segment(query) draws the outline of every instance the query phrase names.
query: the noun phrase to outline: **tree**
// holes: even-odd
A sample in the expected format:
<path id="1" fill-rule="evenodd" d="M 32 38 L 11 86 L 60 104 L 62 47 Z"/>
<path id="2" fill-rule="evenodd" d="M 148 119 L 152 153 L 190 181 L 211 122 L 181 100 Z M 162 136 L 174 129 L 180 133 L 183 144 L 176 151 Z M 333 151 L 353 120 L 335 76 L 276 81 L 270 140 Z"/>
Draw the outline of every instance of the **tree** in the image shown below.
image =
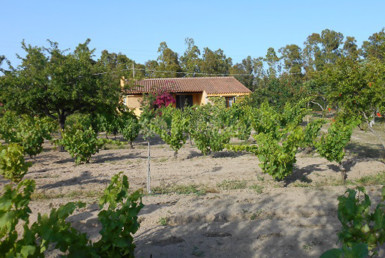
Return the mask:
<path id="1" fill-rule="evenodd" d="M 123 77 L 127 78 L 131 78 L 138 79 L 143 78 L 145 74 L 144 70 L 145 66 L 141 64 L 136 63 L 125 55 L 120 53 L 116 54 L 117 53 L 110 53 L 106 50 L 103 50 L 100 58 L 97 62 L 114 76 L 114 77 L 119 79 Z"/>
<path id="2" fill-rule="evenodd" d="M 254 73 L 254 68 L 255 60 L 252 59 L 251 56 L 246 57 L 248 58 L 243 59 L 241 63 L 238 63 L 231 67 L 230 72 L 232 74 L 242 74 L 240 75 L 235 75 L 235 78 L 241 82 L 244 85 L 251 90 L 255 89 L 254 88 L 254 76 L 253 71 Z"/>
<path id="3" fill-rule="evenodd" d="M 281 53 L 283 61 L 284 61 L 284 67 L 287 72 L 295 77 L 297 77 L 301 76 L 302 68 L 302 62 L 303 64 L 301 48 L 295 44 L 291 44 L 281 48 L 279 51 Z"/>
<path id="4" fill-rule="evenodd" d="M 343 55 L 346 57 L 348 57 L 354 60 L 357 60 L 359 52 L 358 49 L 356 42 L 356 39 L 353 37 L 347 36 L 343 46 Z"/>
<path id="5" fill-rule="evenodd" d="M 365 58 L 370 58 L 370 57 L 379 59 L 384 62 L 385 58 L 385 28 L 383 28 L 380 32 L 376 33 L 375 33 L 371 36 L 370 36 L 368 41 L 364 41 L 362 47 L 361 51 L 361 55 Z"/>
<path id="6" fill-rule="evenodd" d="M 232 60 L 231 58 L 227 58 L 222 49 L 219 49 L 215 51 L 213 51 L 206 47 L 204 50 L 200 69 L 202 73 L 213 74 L 229 74 L 230 69 L 232 65 Z"/>
<path id="7" fill-rule="evenodd" d="M 159 72 L 159 77 L 169 78 L 182 77 L 182 70 L 179 63 L 178 54 L 170 49 L 167 45 L 166 42 L 161 42 L 157 52 L 159 53 L 158 62 L 159 66 L 157 67 Z M 166 71 L 168 72 L 163 72 Z"/>
<path id="8" fill-rule="evenodd" d="M 32 46 L 22 42 L 22 48 L 26 53 L 25 58 L 19 57 L 22 61 L 21 65 L 16 68 L 11 67 L 6 71 L 0 83 L 0 101 L 4 104 L 7 109 L 16 111 L 20 113 L 27 113 L 31 115 L 44 115 L 56 119 L 59 123 L 61 129 L 64 129 L 66 120 L 68 116 L 76 112 L 96 112 L 100 110 L 115 110 L 119 102 L 120 88 L 118 78 L 114 78 L 101 62 L 96 62 L 93 58 L 94 50 L 90 50 L 88 46 L 91 40 L 87 39 L 84 44 L 79 44 L 73 52 L 66 54 L 66 51 L 60 50 L 57 43 L 49 41 L 50 47 L 48 48 Z"/>
<path id="9" fill-rule="evenodd" d="M 186 38 L 185 41 L 187 48 L 183 56 L 180 57 L 180 63 L 183 70 L 186 74 L 187 77 L 195 77 L 195 73 L 199 73 L 200 71 L 200 64 L 201 60 L 199 56 L 200 56 L 200 51 L 198 47 L 195 44 L 194 40 L 191 38 Z"/>
<path id="10" fill-rule="evenodd" d="M 279 65 L 279 60 L 280 60 L 277 56 L 275 51 L 274 48 L 270 47 L 267 51 L 264 61 L 267 62 L 269 68 L 268 71 L 268 76 L 272 78 L 274 78 L 278 76 L 278 73 L 280 73 L 281 68 Z"/>

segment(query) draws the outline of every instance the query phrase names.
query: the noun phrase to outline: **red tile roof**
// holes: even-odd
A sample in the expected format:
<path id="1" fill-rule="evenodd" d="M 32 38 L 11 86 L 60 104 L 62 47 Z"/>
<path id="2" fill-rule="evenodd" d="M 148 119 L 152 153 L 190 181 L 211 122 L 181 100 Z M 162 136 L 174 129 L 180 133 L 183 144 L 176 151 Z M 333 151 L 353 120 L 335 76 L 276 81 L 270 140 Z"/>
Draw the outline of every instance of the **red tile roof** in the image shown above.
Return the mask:
<path id="1" fill-rule="evenodd" d="M 165 78 L 147 79 L 141 80 L 136 82 L 136 86 L 126 90 L 126 94 L 138 94 L 152 92 L 161 90 L 162 91 L 172 92 L 176 93 L 191 92 L 201 92 L 206 91 L 207 94 L 215 94 L 248 93 L 252 92 L 241 83 L 233 77 L 185 77 L 183 78 Z"/>

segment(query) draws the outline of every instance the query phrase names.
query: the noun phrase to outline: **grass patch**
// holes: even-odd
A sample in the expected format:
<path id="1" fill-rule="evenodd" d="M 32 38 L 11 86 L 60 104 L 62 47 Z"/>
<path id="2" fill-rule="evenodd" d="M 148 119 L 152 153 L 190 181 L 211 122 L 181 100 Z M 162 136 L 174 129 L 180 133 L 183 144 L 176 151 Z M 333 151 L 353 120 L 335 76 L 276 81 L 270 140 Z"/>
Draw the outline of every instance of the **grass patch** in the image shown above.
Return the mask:
<path id="1" fill-rule="evenodd" d="M 87 191 L 80 191 L 74 190 L 76 191 L 72 191 L 65 193 L 53 193 L 39 192 L 35 192 L 31 195 L 31 199 L 34 200 L 45 200 L 63 198 L 70 198 L 70 199 L 83 197 L 81 198 L 93 198 L 95 197 L 100 198 L 103 193 L 103 191 L 93 191 L 95 190 Z"/>
<path id="2" fill-rule="evenodd" d="M 303 187 L 301 188 L 307 187 L 311 187 L 311 184 L 303 182 L 299 182 L 297 181 L 293 183 L 292 186 L 295 187 Z"/>
<path id="3" fill-rule="evenodd" d="M 247 185 L 247 182 L 244 180 L 223 180 L 222 182 L 217 184 L 217 187 L 223 190 L 232 190 L 241 189 L 245 189 Z"/>
<path id="4" fill-rule="evenodd" d="M 152 162 L 159 163 L 167 162 L 169 158 L 165 157 L 157 159 L 151 159 L 154 161 Z"/>
<path id="5" fill-rule="evenodd" d="M 355 183 L 362 186 L 373 185 L 384 185 L 385 183 L 385 171 L 380 173 L 379 173 L 376 175 L 371 175 L 362 177 L 356 180 L 355 179 Z"/>
<path id="6" fill-rule="evenodd" d="M 256 193 L 260 194 L 264 191 L 263 190 L 264 187 L 260 185 L 255 184 L 249 187 L 249 188 L 255 191 Z"/>
<path id="7" fill-rule="evenodd" d="M 183 185 L 163 186 L 152 187 L 152 192 L 155 194 L 173 194 L 171 193 L 180 194 L 190 194 L 203 195 L 210 192 L 215 192 L 214 190 L 203 186 L 191 184 L 192 185 Z"/>
<path id="8" fill-rule="evenodd" d="M 166 217 L 161 217 L 158 222 L 159 222 L 159 224 L 163 226 L 167 226 L 168 224 L 168 218 Z"/>

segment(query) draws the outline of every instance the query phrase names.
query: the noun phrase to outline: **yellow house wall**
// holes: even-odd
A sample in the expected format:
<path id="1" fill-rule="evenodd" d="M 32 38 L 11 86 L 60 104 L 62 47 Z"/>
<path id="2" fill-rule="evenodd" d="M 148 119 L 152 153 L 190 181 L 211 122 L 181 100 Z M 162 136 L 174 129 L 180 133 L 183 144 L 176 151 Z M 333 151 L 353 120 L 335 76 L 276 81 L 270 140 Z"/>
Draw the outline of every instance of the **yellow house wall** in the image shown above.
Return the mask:
<path id="1" fill-rule="evenodd" d="M 129 96 L 125 96 L 126 102 L 126 106 L 134 111 L 135 115 L 139 116 L 141 113 L 140 107 L 140 103 L 142 100 L 142 96 L 140 95 L 127 95 Z"/>
<path id="2" fill-rule="evenodd" d="M 200 105 L 204 105 L 208 103 L 208 99 L 206 91 L 203 91 Z"/>

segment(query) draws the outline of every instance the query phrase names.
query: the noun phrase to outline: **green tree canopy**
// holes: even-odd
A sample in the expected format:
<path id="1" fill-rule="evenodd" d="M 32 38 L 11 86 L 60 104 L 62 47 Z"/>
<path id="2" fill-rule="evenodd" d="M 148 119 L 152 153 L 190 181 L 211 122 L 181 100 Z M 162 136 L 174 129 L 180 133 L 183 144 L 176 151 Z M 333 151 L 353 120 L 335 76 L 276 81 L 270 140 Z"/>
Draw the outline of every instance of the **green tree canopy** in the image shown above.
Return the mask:
<path id="1" fill-rule="evenodd" d="M 109 110 L 116 109 L 119 102 L 120 91 L 119 78 L 114 78 L 105 66 L 93 59 L 94 50 L 89 49 L 89 38 L 83 43 L 78 45 L 73 52 L 64 51 L 58 48 L 58 43 L 49 41 L 50 48 L 31 46 L 22 41 L 22 48 L 26 53 L 26 57 L 20 57 L 22 62 L 17 68 L 11 67 L 5 71 L 0 83 L 0 100 L 4 105 L 6 109 L 13 110 L 20 113 L 27 113 L 31 115 L 43 115 L 51 117 L 57 120 L 63 130 L 67 116 L 77 112 L 97 112 L 100 110 Z"/>

